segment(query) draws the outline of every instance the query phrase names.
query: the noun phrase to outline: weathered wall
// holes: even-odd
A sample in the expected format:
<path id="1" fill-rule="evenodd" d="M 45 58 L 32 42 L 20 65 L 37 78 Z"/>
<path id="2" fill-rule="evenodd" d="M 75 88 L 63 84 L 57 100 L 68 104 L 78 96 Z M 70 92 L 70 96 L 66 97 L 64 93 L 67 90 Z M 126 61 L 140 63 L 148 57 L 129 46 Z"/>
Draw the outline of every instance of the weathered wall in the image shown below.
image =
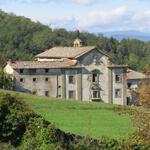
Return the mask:
<path id="1" fill-rule="evenodd" d="M 19 91 L 28 92 L 32 93 L 36 92 L 36 94 L 41 96 L 45 96 L 45 91 L 47 91 L 49 92 L 49 96 L 53 97 L 57 97 L 57 96 L 61 95 L 61 86 L 62 84 L 61 73 L 60 69 L 49 69 L 49 72 L 47 73 L 45 73 L 45 69 L 38 69 L 37 68 L 36 73 L 31 73 L 29 69 L 24 69 L 24 73 L 20 74 L 19 71 L 19 70 L 14 71 L 14 73 L 16 84 L 16 90 Z M 25 80 L 22 82 L 20 82 L 20 78 L 22 78 Z M 36 81 L 34 82 L 33 83 L 33 78 L 36 78 Z M 45 81 L 45 78 L 48 78 L 48 81 Z M 60 85 L 60 88 L 59 87 Z"/>
<path id="2" fill-rule="evenodd" d="M 4 71 L 7 73 L 13 75 L 14 71 L 13 69 L 9 64 L 9 63 L 5 66 Z"/>
<path id="3" fill-rule="evenodd" d="M 112 91 L 113 97 L 112 95 L 113 99 L 113 104 L 118 104 L 122 105 L 126 104 L 126 87 L 127 85 L 125 77 L 125 69 L 123 68 L 113 68 L 112 71 Z M 115 89 L 121 89 L 121 97 L 117 98 L 116 96 L 115 98 Z M 115 78 L 115 76 L 116 74 L 121 76 L 121 82 L 116 83 Z"/>
<path id="4" fill-rule="evenodd" d="M 107 104 L 108 100 L 108 67 L 107 67 L 109 62 L 108 59 L 109 58 L 105 56 L 96 50 L 94 50 L 89 53 L 86 54 L 79 59 L 82 64 L 83 64 L 85 68 L 82 69 L 82 99 L 85 100 L 90 100 L 92 95 L 91 90 L 91 76 L 90 78 L 91 71 L 95 70 L 95 69 L 100 71 L 99 80 L 99 84 L 101 89 L 100 94 L 102 101 L 106 102 Z"/>
<path id="5" fill-rule="evenodd" d="M 36 92 L 36 94 L 41 96 L 45 96 L 45 91 L 49 91 L 49 96 L 54 97 L 69 98 L 69 91 L 72 90 L 76 92 L 76 96 L 75 99 L 87 101 L 90 101 L 92 97 L 92 91 L 91 87 L 92 83 L 91 73 L 94 69 L 99 71 L 99 82 L 98 84 L 100 88 L 100 97 L 103 102 L 107 103 L 122 104 L 120 105 L 126 104 L 126 85 L 127 85 L 125 77 L 125 72 L 124 68 L 107 68 L 110 64 L 108 57 L 102 54 L 97 50 L 95 49 L 79 58 L 78 59 L 79 62 L 83 65 L 82 69 L 69 68 L 59 69 L 49 69 L 49 73 L 45 72 L 45 69 L 38 69 L 37 68 L 36 73 L 31 72 L 30 69 L 24 69 L 24 73 L 20 74 L 19 70 L 13 70 L 9 64 L 5 67 L 5 69 L 9 74 L 13 74 L 15 78 L 16 84 L 16 90 L 18 91 L 29 92 L 31 93 Z M 121 74 L 122 78 L 122 82 L 120 83 L 116 83 L 115 80 L 115 75 L 117 74 Z M 116 99 L 115 94 L 115 89 L 121 89 L 121 97 Z M 71 85 L 68 81 L 70 75 L 74 75 L 75 79 L 75 83 Z M 20 82 L 20 78 L 24 78 L 24 82 Z M 36 82 L 33 82 L 33 78 L 37 78 Z M 47 78 L 50 80 L 46 81 L 45 82 L 45 78 Z"/>
<path id="6" fill-rule="evenodd" d="M 70 90 L 75 91 L 75 99 L 78 99 L 77 84 L 77 70 L 75 69 L 67 69 L 65 70 L 66 84 L 66 98 L 69 99 L 69 92 Z M 73 75 L 75 79 L 75 83 L 74 84 L 70 84 L 69 81 L 69 76 L 70 76 Z"/>

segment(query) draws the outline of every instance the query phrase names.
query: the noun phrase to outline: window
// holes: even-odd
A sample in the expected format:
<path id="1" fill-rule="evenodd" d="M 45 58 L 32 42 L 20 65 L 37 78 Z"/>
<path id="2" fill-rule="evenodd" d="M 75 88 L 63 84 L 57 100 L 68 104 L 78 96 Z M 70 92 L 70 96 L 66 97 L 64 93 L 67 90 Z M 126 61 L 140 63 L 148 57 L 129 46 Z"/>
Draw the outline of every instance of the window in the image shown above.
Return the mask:
<path id="1" fill-rule="evenodd" d="M 20 73 L 23 73 L 24 71 L 24 69 L 20 69 Z"/>
<path id="2" fill-rule="evenodd" d="M 30 71 L 33 75 L 34 74 L 36 73 L 36 69 L 30 69 Z"/>
<path id="3" fill-rule="evenodd" d="M 36 82 L 37 79 L 35 78 L 33 78 L 33 82 Z"/>
<path id="4" fill-rule="evenodd" d="M 115 75 L 115 81 L 116 83 L 120 83 L 122 79 L 121 80 L 121 75 L 117 75 L 119 74 Z"/>
<path id="5" fill-rule="evenodd" d="M 62 95 L 58 95 L 59 99 L 61 96 Z"/>
<path id="6" fill-rule="evenodd" d="M 78 47 L 78 44 L 75 44 L 75 47 Z"/>
<path id="7" fill-rule="evenodd" d="M 132 83 L 131 85 L 131 83 L 127 83 L 128 88 L 131 88 Z"/>
<path id="8" fill-rule="evenodd" d="M 50 80 L 49 79 L 47 76 L 45 79 L 46 82 Z"/>
<path id="9" fill-rule="evenodd" d="M 48 73 L 49 71 L 49 69 L 45 69 L 45 73 Z"/>
<path id="10" fill-rule="evenodd" d="M 75 82 L 75 77 L 73 76 L 69 76 L 69 84 L 74 84 Z"/>
<path id="11" fill-rule="evenodd" d="M 94 83 L 98 83 L 99 81 L 99 77 L 100 71 L 98 70 L 93 70 L 92 73 L 92 82 Z"/>
<path id="12" fill-rule="evenodd" d="M 45 96 L 49 96 L 49 91 L 45 91 Z"/>
<path id="13" fill-rule="evenodd" d="M 98 91 L 93 91 L 93 98 L 100 98 L 100 92 Z"/>
<path id="14" fill-rule="evenodd" d="M 31 93 L 35 95 L 37 94 L 37 91 L 35 90 Z"/>
<path id="15" fill-rule="evenodd" d="M 92 81 L 93 82 L 98 82 L 98 74 L 94 73 L 93 72 Z"/>
<path id="16" fill-rule="evenodd" d="M 75 91 L 69 91 L 69 99 L 75 99 L 76 98 L 75 95 Z"/>
<path id="17" fill-rule="evenodd" d="M 121 89 L 115 89 L 115 98 L 121 98 Z"/>
<path id="18" fill-rule="evenodd" d="M 24 78 L 20 78 L 20 82 L 24 82 Z"/>

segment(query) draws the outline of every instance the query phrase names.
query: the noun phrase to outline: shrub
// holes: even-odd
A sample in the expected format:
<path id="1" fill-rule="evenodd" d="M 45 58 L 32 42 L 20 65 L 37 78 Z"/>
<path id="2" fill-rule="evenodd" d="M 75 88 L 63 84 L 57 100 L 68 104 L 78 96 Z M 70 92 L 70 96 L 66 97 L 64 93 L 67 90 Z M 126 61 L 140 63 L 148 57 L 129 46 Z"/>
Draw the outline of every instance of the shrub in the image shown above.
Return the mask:
<path id="1" fill-rule="evenodd" d="M 13 89 L 14 85 L 14 83 L 12 79 L 12 76 L 6 73 L 0 68 L 0 88 L 3 89 Z"/>
<path id="2" fill-rule="evenodd" d="M 35 149 L 39 150 L 43 149 L 50 150 L 57 149 L 58 146 L 59 148 L 59 143 L 55 133 L 56 133 L 56 128 L 52 125 L 48 123 L 50 122 L 45 121 L 42 117 L 36 116 L 38 117 L 31 118 L 29 119 L 28 124 L 26 130 L 26 132 L 24 134 L 20 148 L 21 149 L 27 150 L 30 149 Z"/>
<path id="3" fill-rule="evenodd" d="M 33 115 L 33 113 L 26 104 L 22 101 L 20 99 L 17 95 L 15 96 L 13 96 L 9 94 L 3 94 L 5 95 L 1 95 L 0 104 L 0 141 L 4 142 L 8 142 L 10 141 L 13 145 L 17 145 L 20 142 L 23 135 L 26 129 L 26 121 L 29 117 Z"/>
<path id="4" fill-rule="evenodd" d="M 99 140 L 93 139 L 89 137 L 80 136 L 72 134 L 66 133 L 58 129 L 52 124 L 51 124 L 42 117 L 34 113 L 17 95 L 13 96 L 9 94 L 0 95 L 0 149 L 7 150 L 11 149 L 26 150 L 32 149 L 39 150 L 97 150 L 108 150 L 136 150 L 134 149 L 141 150 L 148 150 L 148 146 L 140 144 L 135 142 L 135 144 L 132 140 L 124 141 L 120 142 L 120 141 L 108 138 L 103 138 Z"/>

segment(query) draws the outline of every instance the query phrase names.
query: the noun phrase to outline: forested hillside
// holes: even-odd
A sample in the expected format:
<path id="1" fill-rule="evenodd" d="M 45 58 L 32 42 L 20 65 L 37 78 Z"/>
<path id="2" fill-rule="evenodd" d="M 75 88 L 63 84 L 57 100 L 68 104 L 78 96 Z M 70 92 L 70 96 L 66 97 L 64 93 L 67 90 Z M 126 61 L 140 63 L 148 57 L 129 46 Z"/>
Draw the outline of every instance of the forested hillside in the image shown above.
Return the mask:
<path id="1" fill-rule="evenodd" d="M 57 29 L 53 30 L 49 27 L 42 24 L 38 22 L 34 22 L 27 18 L 23 17 L 18 17 L 13 14 L 9 14 L 2 11 L 0 11 L 0 53 L 4 55 L 9 59 L 18 60 L 31 60 L 34 56 L 34 55 L 39 53 L 49 48 L 56 46 L 71 46 L 73 41 L 77 35 L 76 31 L 68 31 L 65 29 Z M 120 42 L 113 38 L 107 38 L 100 34 L 97 35 L 86 32 L 80 32 L 80 38 L 84 41 L 84 45 L 94 45 L 110 53 L 113 57 L 113 61 L 117 64 L 128 64 L 132 68 L 138 70 L 142 70 L 145 65 L 150 65 L 150 42 L 145 42 L 137 40 L 124 39 Z"/>

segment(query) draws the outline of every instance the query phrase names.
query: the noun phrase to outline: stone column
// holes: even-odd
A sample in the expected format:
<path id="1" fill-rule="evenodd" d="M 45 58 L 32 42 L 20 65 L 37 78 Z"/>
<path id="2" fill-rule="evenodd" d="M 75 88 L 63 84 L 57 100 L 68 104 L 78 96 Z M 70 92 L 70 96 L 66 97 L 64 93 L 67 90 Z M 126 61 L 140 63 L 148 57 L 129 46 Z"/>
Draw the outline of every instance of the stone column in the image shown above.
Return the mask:
<path id="1" fill-rule="evenodd" d="M 110 68 L 108 68 L 108 101 L 109 103 L 113 103 L 113 92 L 112 94 L 113 90 L 113 86 L 112 88 L 113 84 L 112 86 L 113 79 L 112 76 L 112 69 Z"/>
<path id="2" fill-rule="evenodd" d="M 81 100 L 82 100 L 82 70 L 80 69 L 78 69 L 77 76 L 77 88 L 78 98 L 76 99 Z"/>
<path id="3" fill-rule="evenodd" d="M 127 83 L 126 76 L 127 68 L 124 68 L 123 71 L 123 105 L 127 105 Z"/>
<path id="4" fill-rule="evenodd" d="M 66 96 L 66 80 L 65 73 L 65 69 L 62 69 L 62 98 L 64 98 L 65 100 Z"/>

